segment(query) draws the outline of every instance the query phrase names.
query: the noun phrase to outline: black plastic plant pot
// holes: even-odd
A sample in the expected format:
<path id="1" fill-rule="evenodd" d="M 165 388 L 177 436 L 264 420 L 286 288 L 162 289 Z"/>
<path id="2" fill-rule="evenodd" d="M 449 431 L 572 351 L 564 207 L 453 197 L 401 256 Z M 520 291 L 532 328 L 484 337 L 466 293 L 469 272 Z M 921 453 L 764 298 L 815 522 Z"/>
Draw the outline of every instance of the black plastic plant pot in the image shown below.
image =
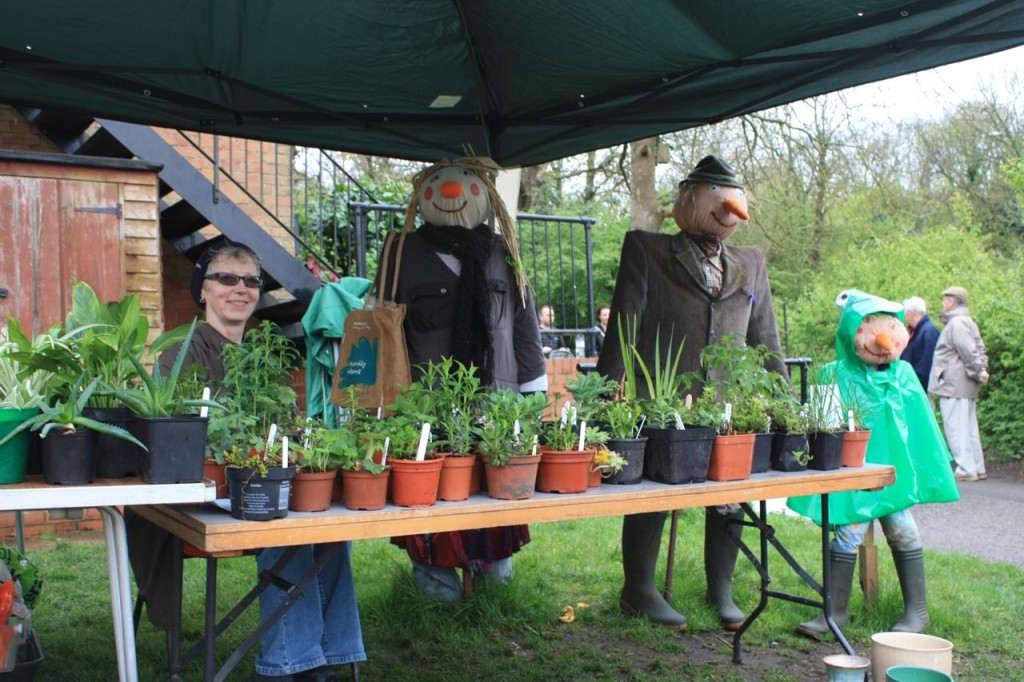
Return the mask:
<path id="1" fill-rule="evenodd" d="M 706 480 L 715 433 L 715 429 L 702 427 L 689 427 L 683 430 L 645 427 L 642 432 L 648 439 L 644 465 L 644 476 L 652 480 L 669 484 L 701 483 Z"/>
<path id="2" fill-rule="evenodd" d="M 796 456 L 799 452 L 802 459 L 808 457 L 808 441 L 806 435 L 802 433 L 794 433 L 778 432 L 773 435 L 771 455 L 771 468 L 776 471 L 789 472 L 803 471 L 807 469 L 806 460 L 802 463 Z"/>
<path id="3" fill-rule="evenodd" d="M 228 467 L 226 471 L 229 483 L 231 508 L 232 517 L 239 520 L 266 521 L 287 517 L 291 480 L 295 473 L 295 467 L 281 468 L 268 468 L 266 476 L 261 476 L 258 470 L 253 468 Z"/>
<path id="4" fill-rule="evenodd" d="M 94 445 L 96 432 L 86 428 L 80 428 L 73 432 L 66 432 L 58 427 L 50 431 L 42 441 L 42 472 L 44 481 L 48 484 L 72 485 L 92 483 L 95 479 L 96 465 Z"/>
<path id="5" fill-rule="evenodd" d="M 96 452 L 96 478 L 122 478 L 137 474 L 139 456 L 144 453 L 137 445 L 125 439 L 97 432 L 95 444 Z M 131 432 L 135 418 L 133 413 L 127 408 L 87 408 L 84 412 L 86 416 Z"/>
<path id="6" fill-rule="evenodd" d="M 149 448 L 148 452 L 140 451 L 138 462 L 138 473 L 144 482 L 152 484 L 194 483 L 203 481 L 203 466 L 205 454 L 208 419 L 195 416 L 183 416 L 167 418 L 136 418 L 132 430 L 133 434 Z"/>
<path id="7" fill-rule="evenodd" d="M 753 474 L 767 472 L 771 467 L 771 456 L 773 440 L 773 433 L 756 433 L 751 473 Z"/>
<path id="8" fill-rule="evenodd" d="M 843 431 L 836 431 L 832 432 L 812 432 L 808 437 L 811 457 L 808 463 L 808 468 L 823 471 L 837 470 L 841 467 Z"/>
<path id="9" fill-rule="evenodd" d="M 606 446 L 609 450 L 617 453 L 626 460 L 626 465 L 619 471 L 604 479 L 603 482 L 609 484 L 637 484 L 641 482 L 644 470 L 645 454 L 648 439 L 645 437 L 634 439 L 609 439 Z"/>

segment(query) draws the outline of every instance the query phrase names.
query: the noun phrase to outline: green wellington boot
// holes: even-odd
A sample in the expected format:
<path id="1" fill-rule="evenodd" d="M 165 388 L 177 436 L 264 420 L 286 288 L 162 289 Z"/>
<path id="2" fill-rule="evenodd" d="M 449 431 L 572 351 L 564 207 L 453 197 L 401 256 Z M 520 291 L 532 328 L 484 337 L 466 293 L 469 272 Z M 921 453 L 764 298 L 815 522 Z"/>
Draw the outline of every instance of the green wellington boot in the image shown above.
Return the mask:
<path id="1" fill-rule="evenodd" d="M 732 589 L 733 575 L 739 549 L 737 545 L 729 538 L 726 526 L 730 519 L 742 519 L 742 513 L 727 515 L 720 514 L 712 509 L 707 509 L 705 513 L 705 529 L 704 562 L 707 585 L 706 599 L 717 608 L 722 626 L 727 630 L 738 630 L 742 625 L 746 616 L 735 604 L 732 597 Z M 734 525 L 734 532 L 741 536 L 742 526 Z"/>
<path id="2" fill-rule="evenodd" d="M 848 605 L 852 587 L 853 575 L 857 557 L 856 553 L 840 552 L 833 549 L 830 553 L 831 597 L 832 617 L 837 626 L 841 627 L 848 622 Z M 799 624 L 796 629 L 799 634 L 814 638 L 818 638 L 831 633 L 823 613 L 818 615 L 816 619 Z"/>
<path id="3" fill-rule="evenodd" d="M 893 550 L 892 553 L 904 601 L 904 613 L 902 618 L 892 627 L 892 631 L 901 632 L 922 633 L 930 623 L 930 617 L 927 609 L 924 565 L 922 548 L 908 551 Z"/>
<path id="4" fill-rule="evenodd" d="M 620 597 L 620 608 L 629 615 L 646 617 L 657 625 L 680 631 L 687 630 L 687 619 L 670 606 L 655 586 L 655 576 L 666 512 L 626 515 L 623 520 L 622 541 L 624 584 Z"/>

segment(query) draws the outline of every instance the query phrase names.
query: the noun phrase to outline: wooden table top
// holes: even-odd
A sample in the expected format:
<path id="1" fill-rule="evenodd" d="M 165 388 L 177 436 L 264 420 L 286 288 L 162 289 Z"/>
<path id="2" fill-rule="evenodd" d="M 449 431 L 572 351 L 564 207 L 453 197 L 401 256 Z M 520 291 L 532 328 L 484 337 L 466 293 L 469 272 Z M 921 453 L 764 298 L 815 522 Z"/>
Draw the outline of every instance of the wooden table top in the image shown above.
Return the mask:
<path id="1" fill-rule="evenodd" d="M 134 508 L 137 513 L 203 551 L 218 555 L 235 555 L 244 550 L 468 529 L 669 510 L 845 491 L 878 489 L 893 484 L 896 472 L 892 466 L 868 465 L 858 468 L 843 468 L 835 471 L 765 472 L 741 481 L 670 485 L 645 480 L 635 485 L 601 485 L 579 494 L 536 494 L 531 499 L 510 501 L 492 499 L 482 493 L 460 502 L 439 502 L 431 507 L 405 508 L 388 505 L 380 511 L 352 511 L 335 502 L 328 511 L 312 513 L 289 512 L 286 518 L 263 522 L 237 520 L 215 504 L 185 505 L 158 504 Z"/>

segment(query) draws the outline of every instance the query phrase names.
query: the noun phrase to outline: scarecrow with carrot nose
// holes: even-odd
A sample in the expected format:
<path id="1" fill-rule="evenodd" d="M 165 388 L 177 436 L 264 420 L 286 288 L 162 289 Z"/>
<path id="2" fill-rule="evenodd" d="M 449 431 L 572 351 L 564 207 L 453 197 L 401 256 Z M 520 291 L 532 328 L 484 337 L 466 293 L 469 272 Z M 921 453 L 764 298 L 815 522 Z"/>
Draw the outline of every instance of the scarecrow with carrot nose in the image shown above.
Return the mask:
<path id="1" fill-rule="evenodd" d="M 696 377 L 687 390 L 697 399 L 707 379 L 717 379 L 700 363 L 701 350 L 730 336 L 742 345 L 767 347 L 773 354 L 766 367 L 786 378 L 764 254 L 754 247 L 727 245 L 726 240 L 748 220 L 747 198 L 741 179 L 722 158 L 709 154 L 681 182 L 672 215 L 680 231 L 665 235 L 638 229 L 627 232 L 622 249 L 607 338 L 631 341 L 646 367 L 667 366 L 679 355 L 678 376 L 688 373 Z M 687 618 L 672 607 L 654 583 L 666 513 L 658 512 L 628 515 L 623 520 L 622 543 L 624 580 L 619 607 L 628 614 L 643 616 L 660 626 L 679 631 L 687 629 Z M 738 630 L 747 618 L 732 598 L 732 580 L 738 549 L 731 537 L 742 533 L 738 504 L 706 509 L 704 559 L 708 601 L 716 608 L 723 628 Z M 623 357 L 622 346 L 615 341 L 603 345 L 596 371 L 615 380 L 622 378 L 628 361 L 643 376 L 632 352 Z M 635 388 L 639 397 L 652 397 L 643 380 Z"/>
<path id="2" fill-rule="evenodd" d="M 891 548 L 904 603 L 903 616 L 891 627 L 892 631 L 921 633 L 929 624 L 922 543 L 910 509 L 916 503 L 956 501 L 959 496 L 950 465 L 952 458 L 936 422 L 933 409 L 911 365 L 899 359 L 909 337 L 904 325 L 902 305 L 856 290 L 846 290 L 835 301 L 842 308 L 836 338 L 837 361 L 824 366 L 819 374 L 837 385 L 844 404 L 857 405 L 862 413 L 862 426 L 871 431 L 865 459 L 870 463 L 895 466 L 896 483 L 880 490 L 829 494 L 829 518 L 835 535 L 830 545 L 832 616 L 839 627 L 848 621 L 848 606 L 858 548 L 870 524 L 877 518 Z M 821 524 L 820 501 L 817 495 L 789 499 L 789 507 Z M 797 626 L 798 633 L 817 638 L 830 632 L 823 615 Z"/>

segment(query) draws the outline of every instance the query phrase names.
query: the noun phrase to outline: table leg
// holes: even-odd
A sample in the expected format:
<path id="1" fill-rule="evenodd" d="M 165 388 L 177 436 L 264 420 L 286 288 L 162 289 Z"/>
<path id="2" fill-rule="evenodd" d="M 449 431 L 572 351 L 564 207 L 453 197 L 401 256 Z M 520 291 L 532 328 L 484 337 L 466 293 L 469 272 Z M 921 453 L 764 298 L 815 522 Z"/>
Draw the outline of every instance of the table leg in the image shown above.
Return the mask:
<path id="1" fill-rule="evenodd" d="M 123 682 L 137 682 L 138 679 L 129 569 L 126 532 L 123 518 L 119 510 L 113 507 L 97 507 L 103 519 L 107 557 L 115 640 L 118 662 L 119 679 Z"/>
<path id="2" fill-rule="evenodd" d="M 825 620 L 830 630 L 839 642 L 847 655 L 855 655 L 855 652 L 833 619 L 831 606 L 830 543 L 830 531 L 828 501 L 828 494 L 821 494 L 821 506 L 822 562 L 823 566 L 822 570 L 823 580 L 822 591 L 823 603 L 822 607 Z"/>

